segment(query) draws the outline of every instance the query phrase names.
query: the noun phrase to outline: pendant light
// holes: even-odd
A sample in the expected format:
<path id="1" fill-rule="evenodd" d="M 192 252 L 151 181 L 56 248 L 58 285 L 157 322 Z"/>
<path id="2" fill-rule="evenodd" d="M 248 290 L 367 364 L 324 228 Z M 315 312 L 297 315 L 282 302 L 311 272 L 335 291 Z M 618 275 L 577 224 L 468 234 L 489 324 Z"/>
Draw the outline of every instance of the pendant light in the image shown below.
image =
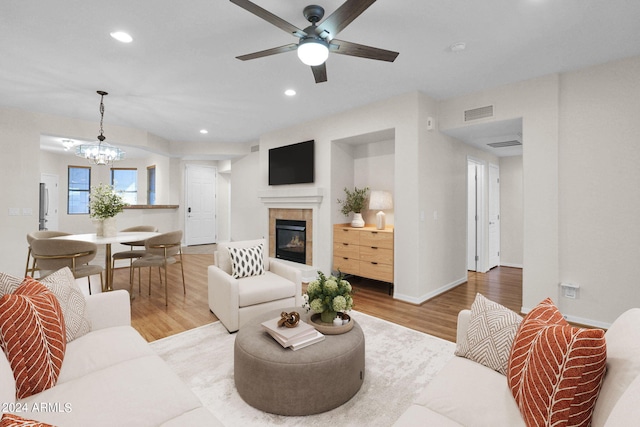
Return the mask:
<path id="1" fill-rule="evenodd" d="M 101 97 L 99 110 L 101 115 L 100 124 L 100 134 L 97 138 L 99 141 L 91 144 L 83 144 L 76 147 L 76 154 L 77 156 L 86 158 L 91 164 L 100 165 L 112 165 L 114 161 L 122 160 L 124 157 L 124 151 L 103 141 L 106 139 L 103 133 L 103 126 L 104 108 L 103 99 L 108 93 L 104 91 L 96 91 Z"/>

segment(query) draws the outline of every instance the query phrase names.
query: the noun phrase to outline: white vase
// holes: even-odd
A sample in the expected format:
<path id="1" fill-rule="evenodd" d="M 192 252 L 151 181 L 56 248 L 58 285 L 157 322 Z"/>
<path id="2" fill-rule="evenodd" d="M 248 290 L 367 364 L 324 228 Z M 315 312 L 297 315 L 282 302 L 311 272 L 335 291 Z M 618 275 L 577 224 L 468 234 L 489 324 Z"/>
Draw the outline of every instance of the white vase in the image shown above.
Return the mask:
<path id="1" fill-rule="evenodd" d="M 364 221 L 361 213 L 354 213 L 354 215 L 351 223 L 351 227 L 356 228 L 361 228 L 365 226 L 365 221 Z"/>
<path id="2" fill-rule="evenodd" d="M 101 234 L 105 237 L 113 237 L 117 235 L 117 229 L 115 216 L 110 218 L 107 218 L 102 221 L 103 230 L 103 234 Z"/>
<path id="3" fill-rule="evenodd" d="M 95 227 L 97 236 L 102 237 L 103 235 L 103 220 L 97 219 L 93 219 L 93 221 L 92 221 Z"/>

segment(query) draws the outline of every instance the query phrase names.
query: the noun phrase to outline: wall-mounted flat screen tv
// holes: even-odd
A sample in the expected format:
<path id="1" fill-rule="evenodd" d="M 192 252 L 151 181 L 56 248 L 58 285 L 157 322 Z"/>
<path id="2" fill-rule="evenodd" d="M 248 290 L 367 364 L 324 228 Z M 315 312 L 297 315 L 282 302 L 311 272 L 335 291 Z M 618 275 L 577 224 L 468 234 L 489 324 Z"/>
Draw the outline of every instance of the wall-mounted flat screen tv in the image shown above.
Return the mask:
<path id="1" fill-rule="evenodd" d="M 278 185 L 308 183 L 314 183 L 314 140 L 311 140 L 295 144 L 269 149 L 269 185 Z"/>

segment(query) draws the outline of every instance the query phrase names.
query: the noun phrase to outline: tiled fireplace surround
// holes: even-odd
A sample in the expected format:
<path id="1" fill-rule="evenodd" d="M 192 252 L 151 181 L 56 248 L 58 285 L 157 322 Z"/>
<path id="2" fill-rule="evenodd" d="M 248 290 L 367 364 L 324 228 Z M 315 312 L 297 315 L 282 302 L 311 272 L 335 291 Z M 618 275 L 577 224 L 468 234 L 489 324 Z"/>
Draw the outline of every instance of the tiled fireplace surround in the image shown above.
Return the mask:
<path id="1" fill-rule="evenodd" d="M 259 192 L 259 198 L 266 208 L 268 208 L 268 218 L 269 256 L 275 257 L 275 219 L 302 220 L 306 221 L 306 256 L 305 265 L 312 267 L 314 262 L 313 256 L 314 238 L 314 223 L 318 222 L 314 216 L 322 202 L 324 192 L 322 188 L 315 187 L 313 188 L 276 188 L 265 190 Z"/>

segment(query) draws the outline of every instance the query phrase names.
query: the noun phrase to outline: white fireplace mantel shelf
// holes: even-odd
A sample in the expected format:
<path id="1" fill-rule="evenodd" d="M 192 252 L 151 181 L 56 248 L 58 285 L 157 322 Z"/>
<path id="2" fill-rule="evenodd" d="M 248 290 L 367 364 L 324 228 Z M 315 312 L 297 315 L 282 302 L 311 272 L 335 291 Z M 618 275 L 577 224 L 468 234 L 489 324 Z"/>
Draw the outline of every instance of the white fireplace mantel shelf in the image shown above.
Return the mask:
<path id="1" fill-rule="evenodd" d="M 323 188 L 315 187 L 310 188 L 294 188 L 272 189 L 262 190 L 258 191 L 258 197 L 263 204 L 268 205 L 275 205 L 279 206 L 284 205 L 320 205 L 322 201 L 324 194 Z"/>

